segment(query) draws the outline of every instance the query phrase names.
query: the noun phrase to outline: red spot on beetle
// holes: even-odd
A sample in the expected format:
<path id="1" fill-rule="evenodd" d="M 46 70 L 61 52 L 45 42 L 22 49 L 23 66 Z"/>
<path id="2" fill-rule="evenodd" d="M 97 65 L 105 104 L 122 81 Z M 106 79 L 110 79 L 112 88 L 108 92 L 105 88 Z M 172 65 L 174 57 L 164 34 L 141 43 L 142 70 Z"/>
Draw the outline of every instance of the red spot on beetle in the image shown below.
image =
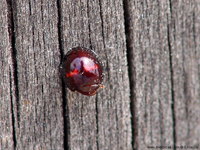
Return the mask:
<path id="1" fill-rule="evenodd" d="M 92 50 L 82 47 L 76 47 L 71 50 L 65 55 L 64 60 L 62 64 L 62 75 L 64 79 L 66 85 L 70 90 L 79 92 L 85 95 L 91 96 L 95 94 L 98 89 L 102 87 L 103 75 L 103 70 L 102 65 L 97 56 Z"/>
<path id="2" fill-rule="evenodd" d="M 80 72 L 76 69 L 74 69 L 74 70 L 68 73 L 66 73 L 66 77 L 73 77 L 73 76 L 78 74 Z"/>

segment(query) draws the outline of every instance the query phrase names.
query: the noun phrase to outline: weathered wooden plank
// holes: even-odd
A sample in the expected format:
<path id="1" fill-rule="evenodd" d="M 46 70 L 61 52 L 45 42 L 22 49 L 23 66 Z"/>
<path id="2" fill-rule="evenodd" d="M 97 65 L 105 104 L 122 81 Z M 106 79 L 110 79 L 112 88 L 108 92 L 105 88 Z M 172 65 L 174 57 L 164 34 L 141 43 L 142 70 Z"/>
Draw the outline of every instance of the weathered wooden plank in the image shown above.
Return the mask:
<path id="1" fill-rule="evenodd" d="M 60 8 L 61 8 L 62 38 L 62 43 L 65 54 L 71 47 L 80 46 L 90 47 L 100 55 L 105 65 L 105 77 L 104 82 L 105 88 L 101 89 L 97 95 L 98 96 L 87 97 L 67 90 L 68 107 L 67 107 L 69 119 L 69 128 L 68 145 L 70 149 L 101 149 L 110 150 L 123 149 L 127 150 L 131 149 L 131 139 L 130 114 L 129 83 L 127 69 L 125 38 L 124 28 L 123 7 L 121 0 L 108 0 L 104 1 L 92 0 L 84 1 L 86 0 L 77 1 L 79 0 L 72 0 L 68 1 L 61 1 Z"/>
<path id="2" fill-rule="evenodd" d="M 14 89 L 13 82 L 13 76 L 12 57 L 11 42 L 9 34 L 9 14 L 8 6 L 6 0 L 2 0 L 0 6 L 0 71 L 0 121 L 0 149 L 7 149 L 11 150 L 14 149 L 13 133 L 12 114 L 12 102 L 14 98 L 14 94 L 12 90 Z"/>
<path id="3" fill-rule="evenodd" d="M 132 108 L 135 116 L 133 121 L 134 133 L 134 148 L 143 150 L 150 149 L 155 149 L 157 145 L 163 147 L 167 146 L 173 147 L 173 125 L 171 103 L 172 103 L 170 62 L 168 40 L 168 22 L 167 18 L 169 13 L 169 2 L 160 0 L 156 1 L 151 0 L 147 1 L 140 1 L 136 0 L 132 1 L 127 0 L 124 4 L 125 8 L 127 35 L 127 42 L 129 53 L 129 64 L 131 68 L 130 70 L 132 85 L 132 92 L 133 94 L 132 98 L 133 104 Z"/>
<path id="4" fill-rule="evenodd" d="M 23 0 L 17 0 L 13 2 L 15 37 L 15 45 L 17 61 L 18 81 L 18 97 L 17 104 L 19 107 L 15 113 L 18 117 L 16 121 L 17 150 L 35 150 L 40 149 L 47 150 L 63 150 L 63 136 L 64 136 L 62 108 L 62 89 L 59 76 L 60 52 L 58 42 L 58 31 L 57 24 L 58 20 L 57 11 L 57 0 L 29 0 L 31 1 Z"/>
<path id="5" fill-rule="evenodd" d="M 170 34 L 171 32 L 170 40 L 171 44 L 172 62 L 174 97 L 175 119 L 176 141 L 176 146 L 187 146 L 199 149 L 200 137 L 200 90 L 200 15 L 200 1 L 196 0 L 191 1 L 189 0 L 185 0 L 183 1 L 180 0 L 176 1 L 172 1 L 171 6 L 171 26 Z M 198 145 L 198 148 L 194 147 Z"/>

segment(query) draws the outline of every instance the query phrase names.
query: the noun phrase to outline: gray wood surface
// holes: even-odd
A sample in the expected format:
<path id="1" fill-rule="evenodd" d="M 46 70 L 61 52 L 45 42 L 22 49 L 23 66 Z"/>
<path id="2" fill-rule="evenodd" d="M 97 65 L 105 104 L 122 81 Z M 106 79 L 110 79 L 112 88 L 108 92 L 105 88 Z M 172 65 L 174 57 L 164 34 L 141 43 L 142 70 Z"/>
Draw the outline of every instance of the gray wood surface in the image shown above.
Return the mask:
<path id="1" fill-rule="evenodd" d="M 13 115 L 12 110 L 13 112 L 12 101 L 14 100 L 14 96 L 13 75 L 13 67 L 11 47 L 11 40 L 9 34 L 9 12 L 6 0 L 1 1 L 0 10 L 0 59 L 0 65 L 1 69 L 0 74 L 0 149 L 13 149 L 14 145 L 13 138 L 13 128 L 14 128 L 13 124 L 12 115 Z"/>
<path id="2" fill-rule="evenodd" d="M 165 148 L 177 150 L 182 146 L 189 146 L 185 149 L 200 149 L 200 60 L 200 0 L 159 0 L 155 1 L 151 0 L 37 0 L 0 0 L 0 7 L 0 125 L 0 150 L 96 150 L 136 150 L 161 149 Z M 66 88 L 60 76 L 59 67 L 65 53 L 71 48 L 77 46 L 83 46 L 93 49 L 100 57 L 104 65 L 104 88 L 100 89 L 97 95 L 89 97 L 71 91 Z"/>
<path id="3" fill-rule="evenodd" d="M 141 1 L 129 1 L 125 1 L 127 29 L 127 40 L 129 59 L 129 65 L 132 66 L 130 70 L 131 74 L 132 90 L 132 109 L 134 113 L 134 117 L 133 126 L 137 128 L 133 132 L 135 138 L 133 143 L 135 149 L 147 149 L 148 147 L 153 149 L 157 146 L 170 147 L 173 149 L 179 149 L 185 147 L 185 149 L 200 149 L 199 145 L 200 141 L 199 137 L 200 133 L 199 134 L 200 88 L 200 72 L 199 68 L 200 64 L 200 47 L 199 33 L 200 31 L 200 19 L 199 15 L 200 9 L 200 3 L 198 0 L 194 1 Z"/>
<path id="4" fill-rule="evenodd" d="M 171 87 L 172 89 L 171 82 L 170 61 L 168 42 L 168 22 L 167 18 L 169 14 L 169 2 L 164 1 L 160 0 L 161 1 L 145 1 L 147 2 L 126 1 L 125 5 L 127 18 L 127 42 L 129 53 L 129 65 L 131 65 L 131 81 L 134 82 L 132 92 L 133 96 L 132 96 L 134 115 L 135 115 L 133 123 L 135 128 L 134 133 L 135 138 L 134 145 L 135 149 L 155 149 L 155 146 L 173 146 L 173 127 L 172 110 L 171 106 L 172 102 Z"/>
<path id="5" fill-rule="evenodd" d="M 51 150 L 49 149 L 58 150 L 63 150 L 63 140 L 64 132 L 63 121 L 62 90 L 61 81 L 59 77 L 59 66 L 61 58 L 58 42 L 58 31 L 57 24 L 58 20 L 57 9 L 57 1 L 39 0 L 33 1 L 17 0 L 12 4 L 13 8 L 13 12 L 15 41 L 16 58 L 17 62 L 18 98 L 15 104 L 20 106 L 15 112 L 16 120 L 16 135 L 17 143 L 16 148 L 19 150 Z"/>
<path id="6" fill-rule="evenodd" d="M 122 149 L 127 150 L 131 149 L 131 130 L 129 96 L 129 82 L 128 78 L 126 54 L 123 9 L 122 1 L 118 0 L 106 1 L 91 0 L 87 1 L 70 0 L 68 1 L 61 1 L 61 26 L 62 24 L 61 33 L 62 41 L 61 41 L 64 52 L 67 52 L 70 48 L 78 45 L 92 48 L 101 58 L 104 64 L 105 71 L 104 86 L 105 86 L 96 96 L 88 97 L 78 94 L 73 93 L 68 90 L 66 98 L 68 101 L 67 108 L 68 106 L 69 126 L 69 131 L 68 144 L 71 149 L 102 149 L 109 150 Z"/>
<path id="7" fill-rule="evenodd" d="M 173 96 L 174 102 L 175 123 L 176 141 L 176 145 L 186 145 L 200 148 L 200 86 L 200 14 L 200 1 L 196 0 L 192 1 L 188 0 L 180 1 L 172 1 L 171 13 L 170 36 L 172 59 L 173 82 L 174 98 Z"/>

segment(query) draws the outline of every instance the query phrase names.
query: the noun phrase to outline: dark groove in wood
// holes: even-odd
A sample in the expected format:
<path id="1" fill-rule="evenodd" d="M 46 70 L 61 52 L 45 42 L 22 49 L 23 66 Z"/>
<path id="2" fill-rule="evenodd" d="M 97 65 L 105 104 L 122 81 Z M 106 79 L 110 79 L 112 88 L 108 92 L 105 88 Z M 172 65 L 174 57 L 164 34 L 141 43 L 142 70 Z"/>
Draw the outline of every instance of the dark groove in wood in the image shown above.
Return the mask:
<path id="1" fill-rule="evenodd" d="M 91 34 L 90 36 L 91 32 L 90 22 L 89 11 L 89 0 L 87 0 L 87 10 L 88 24 L 89 36 L 89 40 L 90 46 L 89 44 L 90 49 L 93 49 L 91 39 Z"/>
<path id="2" fill-rule="evenodd" d="M 68 116 L 65 115 L 68 114 L 67 104 L 66 93 L 64 81 L 65 80 L 61 79 L 62 85 L 62 94 L 63 104 L 62 102 L 63 106 L 63 112 L 64 126 L 64 142 L 63 140 L 64 144 L 64 150 L 68 150 L 69 148 L 68 141 L 69 137 L 68 139 L 69 130 L 68 132 L 69 126 L 69 120 Z"/>
<path id="3" fill-rule="evenodd" d="M 101 31 L 102 36 L 103 40 L 103 42 L 104 50 L 106 47 L 104 33 L 104 27 L 103 14 L 102 6 L 100 5 L 102 5 L 101 0 L 99 0 L 100 13 L 101 25 L 102 30 Z M 106 62 L 106 68 L 107 72 L 108 80 L 110 80 L 110 75 L 108 65 L 109 67 L 108 61 L 107 61 Z M 107 60 L 108 60 L 107 52 L 106 54 L 105 52 L 106 61 Z"/>
<path id="4" fill-rule="evenodd" d="M 11 71 L 8 73 L 10 73 L 9 77 L 10 75 L 10 92 L 11 106 L 11 110 L 12 122 L 12 126 L 13 138 L 14 150 L 16 150 L 17 141 L 16 138 L 15 123 L 15 117 L 14 112 L 13 99 L 12 84 L 12 76 L 11 78 L 12 74 L 11 76 Z"/>
<path id="5" fill-rule="evenodd" d="M 95 106 L 96 104 L 95 108 L 96 106 L 96 142 L 97 150 L 99 150 L 99 140 L 98 136 L 99 134 L 98 121 L 99 121 L 98 118 L 98 96 L 96 96 Z"/>
<path id="6" fill-rule="evenodd" d="M 102 6 L 101 0 L 99 0 L 100 13 L 101 23 L 101 28 L 102 28 L 101 32 L 103 40 L 103 43 L 104 48 L 105 50 L 106 46 L 104 34 L 104 27 L 103 12 L 102 8 L 101 4 Z M 107 72 L 108 82 L 110 79 L 110 75 L 109 66 L 108 62 L 110 61 L 106 61 L 106 65 L 105 63 L 106 67 L 105 65 L 105 70 L 107 70 Z M 105 54 L 106 60 L 108 60 L 108 56 L 106 52 Z"/>
<path id="7" fill-rule="evenodd" d="M 133 63 L 133 48 L 132 50 L 131 45 L 130 30 L 129 17 L 130 17 L 128 9 L 128 1 L 126 0 L 123 1 L 124 15 L 124 21 L 126 40 L 127 57 L 128 67 L 128 73 L 130 89 L 130 104 L 131 116 L 131 120 L 132 138 L 132 149 L 135 150 L 137 149 L 137 141 L 136 143 L 137 131 L 134 129 L 137 129 L 137 122 L 135 112 L 135 106 L 136 96 L 134 91 L 135 87 L 135 77 L 136 75 L 135 71 L 135 67 Z"/>
<path id="8" fill-rule="evenodd" d="M 196 34 L 195 21 L 196 23 L 195 17 L 195 13 L 194 11 L 192 16 L 193 24 L 192 28 L 193 32 L 193 37 L 195 48 L 195 50 L 197 46 L 196 37 L 195 32 Z"/>
<path id="9" fill-rule="evenodd" d="M 69 148 L 68 141 L 69 137 L 68 139 L 69 129 L 69 120 L 68 116 L 65 115 L 68 114 L 68 108 L 67 110 L 68 105 L 67 103 L 66 94 L 67 94 L 65 89 L 66 89 L 64 81 L 62 78 L 61 74 L 60 73 L 61 83 L 62 92 L 62 96 L 63 104 L 62 102 L 63 108 L 63 112 L 64 128 L 63 126 L 64 132 L 63 130 L 64 134 L 63 141 L 64 150 L 68 150 Z M 62 42 L 62 36 L 61 32 L 62 34 L 61 23 L 61 5 L 60 0 L 57 0 L 57 4 L 58 18 L 58 25 L 57 23 L 58 29 L 58 38 L 60 54 L 61 58 L 61 61 L 60 66 L 62 62 L 64 57 L 64 50 Z"/>
<path id="10" fill-rule="evenodd" d="M 102 34 L 104 49 L 106 44 L 105 43 L 104 31 L 104 27 L 103 14 L 102 5 L 101 7 L 102 3 L 101 5 L 101 0 L 99 0 L 100 14 L 101 21 L 101 25 L 102 31 L 101 30 Z"/>
<path id="11" fill-rule="evenodd" d="M 117 107 L 115 110 L 115 118 L 117 123 L 116 124 L 116 128 L 118 132 L 120 130 L 119 127 L 118 121 L 119 123 L 119 121 L 117 113 Z M 119 145 L 120 141 L 119 142 L 119 137 L 118 135 L 117 142 L 117 149 L 120 149 Z M 118 97 L 117 96 L 116 92 L 117 94 L 116 89 L 114 93 L 116 94 L 114 94 L 114 98 Z M 127 145 L 126 144 L 126 146 L 127 146 Z"/>
<path id="12" fill-rule="evenodd" d="M 10 35 L 12 39 L 11 41 L 12 47 L 12 58 L 13 62 L 14 76 L 15 92 L 16 100 L 17 116 L 18 126 L 20 126 L 19 121 L 20 123 L 20 113 L 19 109 L 20 111 L 19 100 L 19 94 L 18 73 L 17 56 L 17 51 L 15 45 L 15 37 L 14 24 L 14 20 L 13 7 L 14 5 L 12 1 L 11 0 L 7 0 L 10 1 L 11 17 L 10 15 L 11 19 L 10 17 L 11 21 L 11 27 L 10 25 L 11 30 Z"/>
<path id="13" fill-rule="evenodd" d="M 62 60 L 64 57 L 64 48 L 62 42 L 62 33 L 61 35 L 62 31 L 61 27 L 62 29 L 61 22 L 61 15 L 62 17 L 61 10 L 61 4 L 60 0 L 57 0 L 57 5 L 58 17 L 58 21 L 57 25 L 58 29 L 58 36 L 59 48 L 61 56 L 61 62 L 62 64 Z"/>
<path id="14" fill-rule="evenodd" d="M 173 144 L 174 144 L 173 146 L 174 150 L 176 150 L 176 126 L 175 109 L 174 102 L 175 104 L 174 88 L 174 82 L 173 78 L 174 74 L 173 69 L 172 55 L 172 51 L 170 39 L 170 28 L 168 23 L 167 26 L 167 37 L 168 41 L 169 55 L 170 70 L 171 82 L 171 94 L 172 102 L 171 106 L 172 110 L 172 115 L 173 131 Z M 171 0 L 169 0 L 170 2 L 170 12 L 172 12 L 172 11 L 171 8 L 172 10 Z"/>
<path id="15" fill-rule="evenodd" d="M 15 90 L 14 93 L 16 100 L 17 116 L 16 115 L 15 117 L 14 110 L 14 106 L 12 95 L 12 87 L 10 87 L 11 97 L 11 108 L 12 118 L 13 136 L 14 150 L 16 149 L 17 144 L 16 131 L 15 126 L 16 128 L 15 120 L 16 122 L 16 117 L 17 117 L 18 125 L 19 127 L 19 120 L 20 116 L 19 111 L 19 97 L 18 80 L 17 64 L 17 60 L 16 57 L 17 51 L 15 45 L 15 40 L 14 23 L 13 8 L 13 4 L 12 0 L 6 0 L 7 4 L 8 14 L 8 28 L 9 36 L 11 44 L 11 53 L 13 69 L 13 74 Z M 11 71 L 10 74 L 10 85 L 12 85 L 11 80 Z"/>

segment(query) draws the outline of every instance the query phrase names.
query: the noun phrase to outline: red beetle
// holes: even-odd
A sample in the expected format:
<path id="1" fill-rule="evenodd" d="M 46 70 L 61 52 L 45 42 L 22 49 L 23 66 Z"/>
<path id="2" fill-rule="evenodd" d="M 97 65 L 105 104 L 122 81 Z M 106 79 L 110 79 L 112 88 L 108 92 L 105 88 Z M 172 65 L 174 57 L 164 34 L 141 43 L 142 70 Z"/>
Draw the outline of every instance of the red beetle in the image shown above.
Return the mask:
<path id="1" fill-rule="evenodd" d="M 99 60 L 96 53 L 93 51 L 89 49 L 82 47 L 75 47 L 68 51 L 64 58 L 61 68 L 61 73 L 66 85 L 70 90 L 79 92 L 85 95 L 91 96 L 94 95 L 99 88 L 102 87 L 103 75 L 103 68 L 102 64 Z"/>

